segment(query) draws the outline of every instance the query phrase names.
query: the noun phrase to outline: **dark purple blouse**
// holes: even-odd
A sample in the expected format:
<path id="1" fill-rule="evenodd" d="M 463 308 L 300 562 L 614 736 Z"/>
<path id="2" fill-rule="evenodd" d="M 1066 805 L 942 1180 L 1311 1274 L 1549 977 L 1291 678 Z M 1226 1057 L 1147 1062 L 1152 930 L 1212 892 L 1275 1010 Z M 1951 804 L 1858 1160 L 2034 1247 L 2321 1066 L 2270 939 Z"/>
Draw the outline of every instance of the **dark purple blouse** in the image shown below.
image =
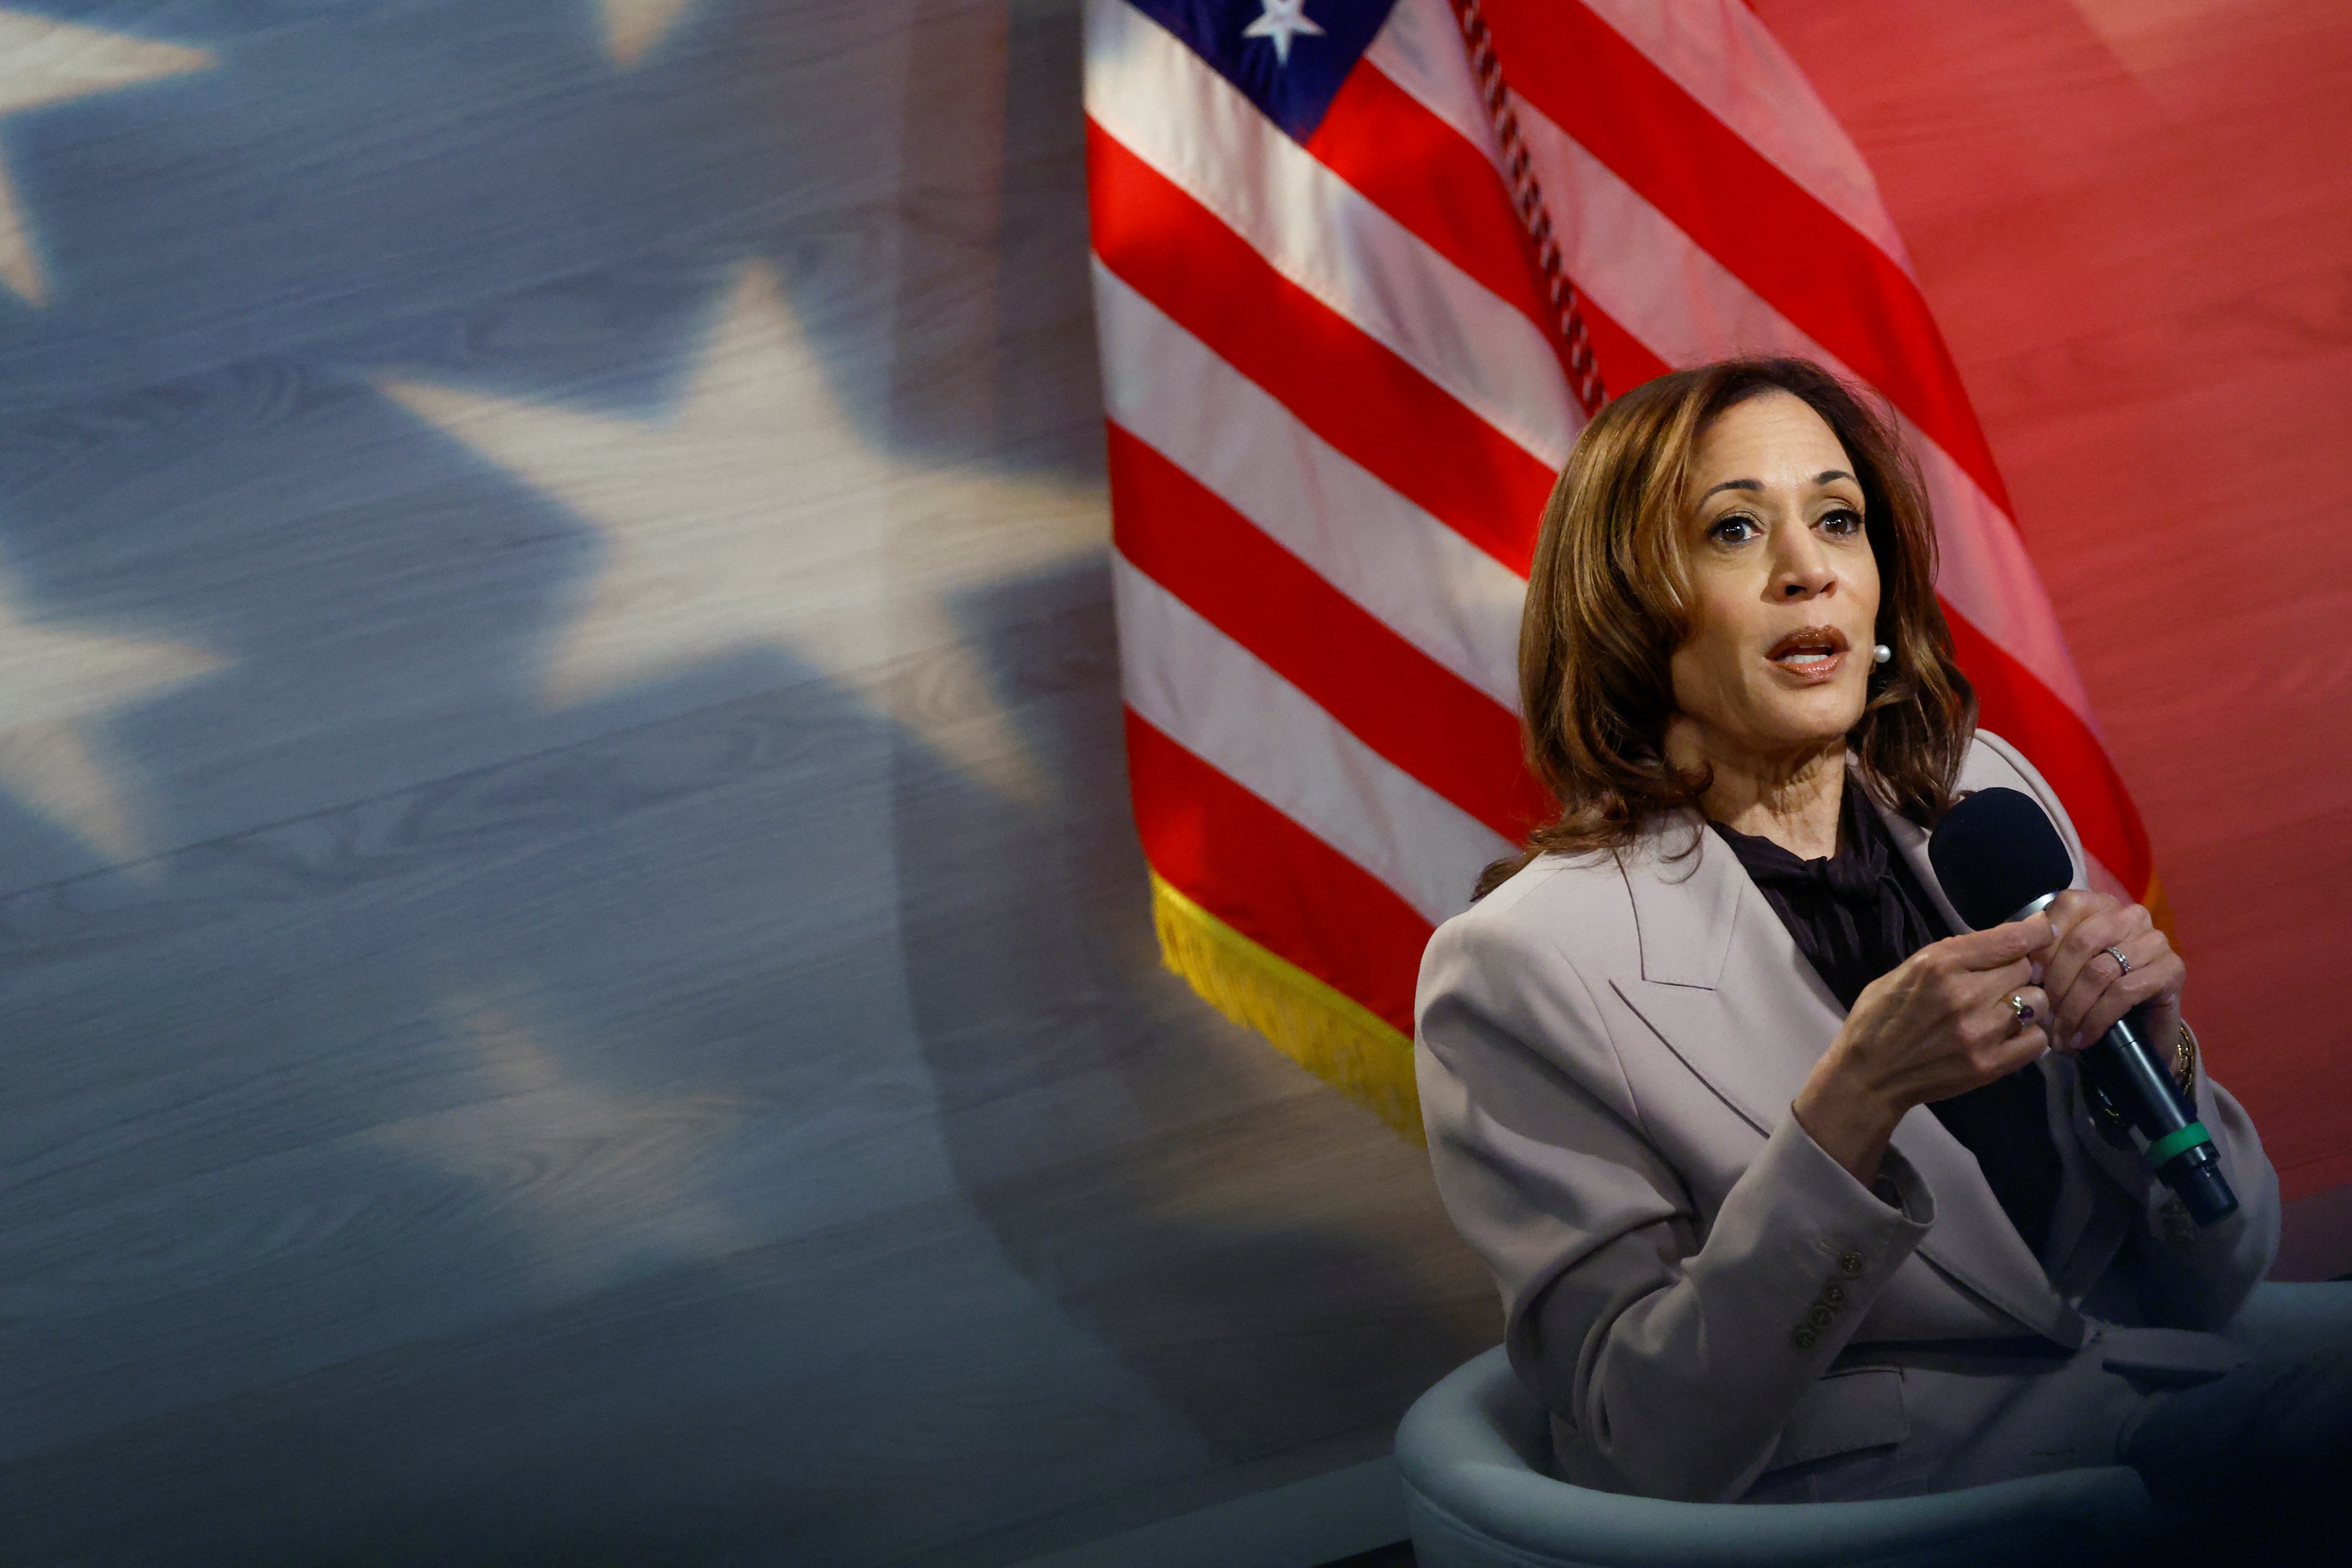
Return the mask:
<path id="1" fill-rule="evenodd" d="M 1804 860 L 1768 838 L 1740 834 L 1716 821 L 1709 825 L 1727 844 L 1824 983 L 1849 1011 L 1864 987 L 1926 945 L 1951 934 L 1859 785 L 1850 779 L 1844 793 L 1838 851 L 1830 858 Z M 2040 1257 L 2047 1237 L 2063 1170 L 2049 1131 L 2043 1075 L 2031 1066 L 1974 1090 L 1931 1105 L 1932 1113 L 1976 1156 L 1995 1195 L 2029 1247 Z"/>

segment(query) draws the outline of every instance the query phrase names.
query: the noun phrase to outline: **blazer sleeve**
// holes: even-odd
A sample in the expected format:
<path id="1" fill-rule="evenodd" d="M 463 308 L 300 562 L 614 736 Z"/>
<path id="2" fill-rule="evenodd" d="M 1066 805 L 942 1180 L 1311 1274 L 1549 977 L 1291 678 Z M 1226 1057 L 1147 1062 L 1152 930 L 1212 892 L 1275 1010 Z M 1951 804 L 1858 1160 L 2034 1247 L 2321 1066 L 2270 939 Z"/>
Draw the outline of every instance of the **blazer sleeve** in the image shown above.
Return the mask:
<path id="1" fill-rule="evenodd" d="M 2279 1182 L 2250 1118 L 2238 1101 L 2200 1068 L 2195 1088 L 2196 1112 L 2214 1142 L 2222 1170 L 2242 1205 L 2236 1214 L 2210 1227 L 2198 1227 L 2180 1203 L 2126 1144 L 2115 1142 L 2088 1107 L 2078 1075 L 2068 1062 L 2069 1116 L 2076 1141 L 2131 1206 L 2135 1216 L 2116 1265 L 2127 1274 L 2146 1321 L 2154 1325 L 2210 1331 L 2219 1329 L 2240 1309 L 2275 1259 L 2281 1224 Z M 2078 868 L 2077 886 L 2087 885 L 2081 873 L 2086 864 L 2077 836 L 2056 793 L 2020 752 L 1996 736 L 1979 731 L 1978 742 L 2035 797 L 2058 826 Z M 1970 783 L 2006 783 L 1978 775 Z"/>
<path id="2" fill-rule="evenodd" d="M 1733 1501 L 1768 1468 L 1788 1420 L 1934 1219 L 1927 1186 L 1895 1151 L 1885 1161 L 1895 1206 L 1867 1191 L 1785 1115 L 1714 1214 L 1704 1215 L 1634 1104 L 1602 1013 L 1571 963 L 1528 924 L 1471 913 L 1441 928 L 1424 956 L 1417 1009 L 1416 1064 L 1436 1184 L 1456 1226 L 1491 1268 L 1503 1300 L 1509 1358 L 1570 1434 L 1559 1448 L 1570 1481 L 1604 1489 L 1678 1500 Z"/>
<path id="3" fill-rule="evenodd" d="M 2070 1115 L 2078 1141 L 2126 1201 L 2135 1216 L 2116 1264 L 2128 1279 L 2144 1319 L 2152 1325 L 2217 1331 L 2237 1312 L 2274 1262 L 2281 1226 L 2279 1185 L 2251 1120 L 2236 1099 L 2200 1070 L 2195 1089 L 2196 1113 L 2215 1143 L 2223 1174 L 2241 1203 L 2237 1213 L 2211 1226 L 2199 1227 L 2176 1194 L 2162 1184 L 2131 1148 L 2103 1130 L 2083 1094 L 2079 1074 L 2070 1073 Z"/>

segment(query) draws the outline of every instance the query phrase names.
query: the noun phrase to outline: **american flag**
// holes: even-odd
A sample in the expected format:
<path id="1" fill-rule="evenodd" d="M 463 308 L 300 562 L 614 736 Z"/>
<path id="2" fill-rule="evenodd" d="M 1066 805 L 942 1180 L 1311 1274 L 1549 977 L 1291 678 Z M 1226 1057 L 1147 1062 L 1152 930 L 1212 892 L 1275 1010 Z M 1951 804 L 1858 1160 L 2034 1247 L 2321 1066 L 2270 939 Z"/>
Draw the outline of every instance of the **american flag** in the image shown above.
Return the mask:
<path id="1" fill-rule="evenodd" d="M 1737 0 L 1088 0 L 1086 87 L 1096 300 L 1104 369 L 1130 775 L 1165 958 L 1206 997 L 1414 1136 L 1409 1036 L 1417 958 L 1433 925 L 1465 905 L 1475 874 L 1552 810 L 1519 762 L 1514 668 L 1518 615 L 1540 507 L 1596 393 L 1736 353 L 1801 353 L 1880 391 L 1918 456 L 1940 531 L 1940 592 L 1986 727 L 2018 742 L 2064 796 L 2102 885 L 2162 909 L 2143 829 L 2112 764 L 1990 450 L 1866 165 L 1784 49 Z"/>

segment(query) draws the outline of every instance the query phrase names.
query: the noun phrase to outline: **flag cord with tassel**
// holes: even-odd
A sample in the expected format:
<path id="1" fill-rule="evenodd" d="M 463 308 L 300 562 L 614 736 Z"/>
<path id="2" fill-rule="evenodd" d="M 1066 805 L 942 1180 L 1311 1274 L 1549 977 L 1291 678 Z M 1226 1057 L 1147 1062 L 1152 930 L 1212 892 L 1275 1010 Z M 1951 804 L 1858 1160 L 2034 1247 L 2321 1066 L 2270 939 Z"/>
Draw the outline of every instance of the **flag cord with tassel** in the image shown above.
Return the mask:
<path id="1" fill-rule="evenodd" d="M 1591 349 L 1577 289 L 1566 273 L 1559 247 L 1479 0 L 1451 0 L 1484 106 L 1496 138 L 1515 207 L 1533 246 L 1557 319 L 1557 328 L 1566 350 L 1565 366 L 1572 391 L 1588 420 L 1608 401 L 1608 395 Z"/>

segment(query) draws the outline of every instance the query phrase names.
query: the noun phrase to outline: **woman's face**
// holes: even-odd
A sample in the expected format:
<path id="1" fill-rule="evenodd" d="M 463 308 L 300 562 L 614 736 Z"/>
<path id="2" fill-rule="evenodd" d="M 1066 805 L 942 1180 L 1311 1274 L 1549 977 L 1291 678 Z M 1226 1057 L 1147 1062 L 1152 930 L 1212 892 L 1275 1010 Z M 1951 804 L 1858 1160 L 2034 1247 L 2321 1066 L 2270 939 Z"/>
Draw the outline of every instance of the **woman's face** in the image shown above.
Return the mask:
<path id="1" fill-rule="evenodd" d="M 1693 626 L 1669 664 L 1676 705 L 1710 756 L 1769 759 L 1805 751 L 1846 734 L 1864 710 L 1880 591 L 1879 573 L 1864 531 L 1863 491 L 1841 443 L 1825 421 L 1799 397 L 1774 391 L 1748 399 L 1717 416 L 1700 437 L 1683 507 L 1684 542 L 1693 598 Z"/>

